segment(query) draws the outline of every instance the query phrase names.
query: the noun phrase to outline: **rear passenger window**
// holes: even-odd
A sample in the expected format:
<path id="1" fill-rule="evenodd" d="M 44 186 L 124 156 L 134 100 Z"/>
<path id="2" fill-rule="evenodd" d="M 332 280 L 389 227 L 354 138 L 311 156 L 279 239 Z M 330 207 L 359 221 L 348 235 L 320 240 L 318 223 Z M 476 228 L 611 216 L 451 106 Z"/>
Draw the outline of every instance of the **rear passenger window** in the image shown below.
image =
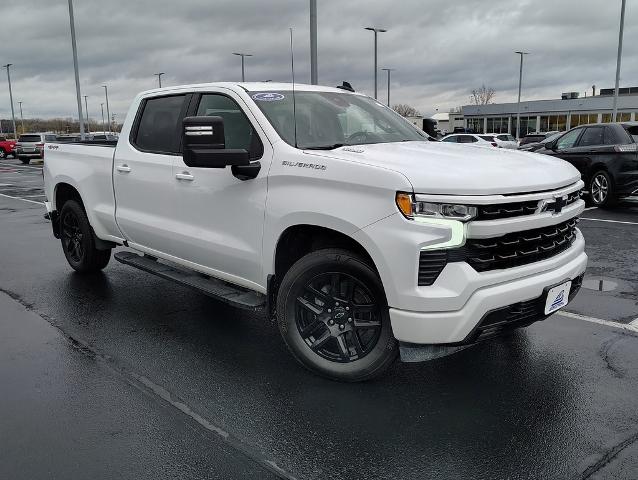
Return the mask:
<path id="1" fill-rule="evenodd" d="M 237 103 L 231 98 L 221 94 L 203 94 L 197 112 L 196 116 L 218 116 L 222 118 L 224 122 L 225 148 L 230 149 L 244 149 L 250 152 L 251 161 L 261 157 L 263 153 L 263 147 L 259 138 L 248 118 Z"/>
<path id="2" fill-rule="evenodd" d="M 604 145 L 604 129 L 601 127 L 588 127 L 583 134 L 580 139 L 578 146 L 582 147 L 585 146 Z"/>
<path id="3" fill-rule="evenodd" d="M 457 143 L 457 137 L 455 136 L 451 137 L 446 137 L 441 140 L 443 142 L 453 143 Z"/>
<path id="4" fill-rule="evenodd" d="M 182 122 L 181 114 L 184 101 L 184 95 L 174 96 L 153 98 L 146 100 L 142 114 L 140 118 L 134 143 L 139 149 L 148 152 L 173 154 L 178 153 L 179 139 L 178 125 Z"/>

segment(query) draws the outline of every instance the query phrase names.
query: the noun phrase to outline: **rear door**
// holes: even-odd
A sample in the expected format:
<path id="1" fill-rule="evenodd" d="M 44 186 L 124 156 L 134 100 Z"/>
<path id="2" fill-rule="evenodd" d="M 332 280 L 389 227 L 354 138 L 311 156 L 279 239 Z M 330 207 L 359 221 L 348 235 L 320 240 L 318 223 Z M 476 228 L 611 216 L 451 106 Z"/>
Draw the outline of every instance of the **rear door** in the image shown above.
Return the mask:
<path id="1" fill-rule="evenodd" d="M 195 95 L 188 116 L 218 116 L 224 119 L 225 144 L 228 149 L 244 149 L 250 152 L 251 162 L 261 162 L 261 169 L 256 179 L 242 180 L 232 175 L 231 168 L 203 168 L 186 166 L 181 156 L 173 157 L 173 174 L 171 180 L 172 209 L 175 217 L 174 254 L 180 258 L 215 271 L 215 276 L 249 287 L 254 283 L 261 283 L 262 239 L 267 189 L 267 174 L 273 152 L 270 144 L 240 97 L 228 90 L 219 90 Z"/>
<path id="2" fill-rule="evenodd" d="M 176 228 L 174 218 L 173 197 L 170 192 L 173 187 L 173 159 L 179 155 L 181 123 L 191 98 L 190 94 L 179 94 L 143 99 L 141 103 L 129 138 L 119 142 L 115 154 L 113 169 L 113 179 L 116 201 L 116 220 L 126 239 L 132 244 L 156 251 L 170 254 L 174 248 L 173 238 Z"/>

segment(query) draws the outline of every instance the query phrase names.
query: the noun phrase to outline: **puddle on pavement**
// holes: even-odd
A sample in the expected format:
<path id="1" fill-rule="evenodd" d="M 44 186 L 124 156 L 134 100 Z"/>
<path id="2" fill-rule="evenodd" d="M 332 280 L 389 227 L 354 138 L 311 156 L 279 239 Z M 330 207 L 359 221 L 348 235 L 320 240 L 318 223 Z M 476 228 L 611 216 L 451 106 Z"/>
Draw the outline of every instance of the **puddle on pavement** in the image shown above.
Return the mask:
<path id="1" fill-rule="evenodd" d="M 590 290 L 606 292 L 616 290 L 620 284 L 618 282 L 604 277 L 591 277 L 584 280 L 582 285 L 584 289 L 585 288 Z"/>

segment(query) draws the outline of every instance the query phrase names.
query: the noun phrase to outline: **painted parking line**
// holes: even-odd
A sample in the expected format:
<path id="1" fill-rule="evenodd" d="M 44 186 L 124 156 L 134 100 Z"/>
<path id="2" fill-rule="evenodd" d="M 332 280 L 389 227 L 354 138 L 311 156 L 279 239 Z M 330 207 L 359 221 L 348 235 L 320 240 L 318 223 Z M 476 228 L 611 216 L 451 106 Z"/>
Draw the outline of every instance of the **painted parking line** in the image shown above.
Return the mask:
<path id="1" fill-rule="evenodd" d="M 634 324 L 635 320 L 628 324 L 621 323 L 597 318 L 583 315 L 566 311 L 557 312 L 558 315 L 578 320 L 602 325 L 627 331 L 638 334 L 638 325 Z"/>
<path id="2" fill-rule="evenodd" d="M 580 217 L 580 220 L 609 223 L 625 224 L 634 225 L 638 225 L 638 222 L 624 221 L 615 220 L 603 219 L 599 219 L 584 217 Z"/>
<path id="3" fill-rule="evenodd" d="M 19 200 L 26 202 L 44 206 L 44 202 L 40 202 L 19 197 L 12 196 L 0 193 L 0 196 L 12 199 Z"/>

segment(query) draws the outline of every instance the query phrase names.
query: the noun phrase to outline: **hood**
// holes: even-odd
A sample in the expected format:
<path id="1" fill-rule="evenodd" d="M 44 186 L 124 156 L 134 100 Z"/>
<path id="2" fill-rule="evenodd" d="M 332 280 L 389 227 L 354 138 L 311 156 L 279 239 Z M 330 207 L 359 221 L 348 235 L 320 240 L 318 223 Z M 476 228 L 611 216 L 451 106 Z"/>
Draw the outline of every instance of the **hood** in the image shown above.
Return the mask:
<path id="1" fill-rule="evenodd" d="M 481 147 L 469 145 L 458 145 L 439 142 L 404 142 L 349 146 L 343 147 L 329 152 L 322 152 L 322 155 L 358 162 L 394 170 L 405 175 L 412 184 L 416 193 L 431 194 L 466 195 L 484 195 L 534 192 L 555 189 L 572 184 L 580 179 L 580 173 L 570 164 L 554 157 L 532 153 L 492 147 Z"/>

